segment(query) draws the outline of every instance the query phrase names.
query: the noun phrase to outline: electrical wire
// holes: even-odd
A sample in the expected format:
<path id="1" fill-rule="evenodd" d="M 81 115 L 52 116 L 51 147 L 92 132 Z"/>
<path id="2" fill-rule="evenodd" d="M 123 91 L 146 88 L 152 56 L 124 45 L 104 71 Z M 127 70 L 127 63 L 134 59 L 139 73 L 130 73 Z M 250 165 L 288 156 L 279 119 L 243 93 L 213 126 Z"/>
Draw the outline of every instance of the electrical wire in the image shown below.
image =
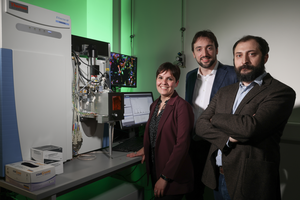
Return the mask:
<path id="1" fill-rule="evenodd" d="M 74 58 L 75 60 L 74 75 L 73 79 L 72 90 L 73 93 L 72 98 L 73 108 L 76 113 L 81 115 L 84 116 L 92 115 L 97 116 L 97 113 L 89 112 L 81 112 L 78 108 L 78 106 L 76 106 L 75 101 L 78 102 L 78 93 L 80 92 L 76 92 L 77 90 L 77 86 L 78 84 L 76 78 L 78 74 L 76 72 L 76 65 L 79 73 L 80 67 L 80 63 L 78 59 L 78 57 L 74 51 L 72 52 L 75 56 Z M 84 89 L 86 86 L 82 88 Z M 80 78 L 79 76 L 78 78 Z"/>
<path id="2" fill-rule="evenodd" d="M 114 174 L 120 176 L 125 180 L 130 183 L 136 183 L 142 179 L 146 174 L 146 171 L 139 179 L 135 181 L 129 180 L 124 176 L 120 174 Z"/>
<path id="3" fill-rule="evenodd" d="M 91 161 L 89 160 L 94 160 L 98 157 L 96 155 L 88 154 L 80 154 L 80 155 L 76 157 L 80 160 Z"/>
<path id="4" fill-rule="evenodd" d="M 89 67 L 94 67 L 90 65 L 89 65 L 83 61 L 81 59 L 76 53 L 76 52 L 73 51 L 73 53 L 75 56 L 78 62 L 78 63 L 82 63 Z M 84 76 L 82 70 L 81 72 L 80 64 L 78 65 L 79 73 L 81 76 L 82 77 L 87 81 L 94 81 L 87 78 Z M 99 69 L 93 68 L 100 73 L 102 77 L 104 76 L 103 73 L 98 70 Z M 79 62 L 80 61 L 82 62 Z"/>
<path id="5" fill-rule="evenodd" d="M 128 176 L 134 172 L 136 170 L 137 166 L 136 164 L 135 167 L 129 174 L 125 175 Z"/>
<path id="6" fill-rule="evenodd" d="M 78 56 L 76 53 L 77 52 L 72 51 L 72 52 L 75 56 L 77 63 L 76 62 L 75 65 L 76 67 L 76 63 L 78 67 L 77 67 L 79 75 L 80 75 L 80 79 L 79 77 L 81 83 L 85 84 L 83 85 L 88 85 L 92 83 L 97 84 L 95 85 L 100 84 L 100 81 L 96 80 L 98 79 L 92 80 L 91 80 L 87 78 L 84 75 L 80 67 L 81 62 L 80 64 L 79 60 L 83 62 Z M 85 89 L 85 87 L 83 87 L 79 92 Z M 86 84 L 83 79 L 84 79 L 88 82 Z M 104 86 L 108 86 L 107 85 L 106 81 Z M 101 73 L 102 77 L 104 76 L 103 73 Z"/>
<path id="7" fill-rule="evenodd" d="M 99 76 L 100 74 L 102 79 L 104 76 L 106 79 L 105 74 L 104 74 L 99 70 L 95 68 L 95 67 L 88 64 L 81 60 L 81 59 L 76 53 L 73 49 L 72 52 L 77 60 L 78 63 L 80 63 L 78 67 L 79 71 L 80 77 L 81 82 L 84 83 L 84 80 L 83 82 L 82 78 L 89 82 L 89 83 L 93 83 L 97 84 L 100 83 L 100 79 L 99 81 L 93 80 L 88 79 L 87 77 L 83 75 L 84 71 L 83 73 L 80 67 L 79 67 L 81 63 L 82 63 L 89 67 L 94 69 L 99 72 Z M 107 88 L 109 88 L 109 86 L 107 82 L 108 81 L 105 81 L 103 86 Z M 79 62 L 80 61 L 82 62 Z"/>
<path id="8" fill-rule="evenodd" d="M 73 115 L 72 139 L 73 147 L 72 152 L 73 150 L 73 155 L 76 155 L 77 159 L 82 160 L 92 160 L 96 159 L 97 155 L 87 154 L 82 154 L 78 155 L 78 152 L 81 146 L 83 141 L 82 134 L 80 130 L 80 125 L 79 116 L 89 116 L 89 118 L 92 114 L 94 118 L 99 114 L 92 112 L 85 111 L 81 112 L 80 99 L 85 97 L 85 91 L 81 92 L 88 87 L 93 88 L 89 91 L 92 92 L 94 86 L 102 85 L 102 86 L 109 88 L 106 80 L 102 80 L 102 84 L 99 79 L 90 80 L 87 75 L 79 66 L 83 63 L 88 67 L 93 68 L 98 71 L 101 78 L 106 78 L 104 74 L 94 67 L 82 61 L 78 54 L 72 49 L 72 53 L 74 62 L 72 62 L 73 69 L 72 92 Z M 84 86 L 81 88 L 80 83 Z"/>
<path id="9" fill-rule="evenodd" d="M 134 18 L 133 13 L 134 7 L 133 9 L 134 3 L 133 1 L 135 0 L 131 0 L 131 37 L 130 35 L 131 41 L 131 55 L 133 55 L 134 51 L 134 42 L 133 40 L 135 36 L 133 33 L 134 31 L 134 25 L 133 20 Z"/>
<path id="10" fill-rule="evenodd" d="M 181 14 L 181 29 L 180 29 L 182 33 L 181 34 L 181 51 L 183 55 L 184 51 L 184 30 L 185 32 L 184 23 L 184 0 L 182 0 L 182 2 L 181 9 L 182 7 Z"/>
<path id="11" fill-rule="evenodd" d="M 90 65 L 86 63 L 78 56 L 74 50 L 71 51 L 74 53 L 78 60 L 79 60 L 84 64 L 89 67 L 94 69 L 100 73 L 102 75 L 100 76 L 104 76 L 102 72 L 94 67 L 93 65 Z"/>

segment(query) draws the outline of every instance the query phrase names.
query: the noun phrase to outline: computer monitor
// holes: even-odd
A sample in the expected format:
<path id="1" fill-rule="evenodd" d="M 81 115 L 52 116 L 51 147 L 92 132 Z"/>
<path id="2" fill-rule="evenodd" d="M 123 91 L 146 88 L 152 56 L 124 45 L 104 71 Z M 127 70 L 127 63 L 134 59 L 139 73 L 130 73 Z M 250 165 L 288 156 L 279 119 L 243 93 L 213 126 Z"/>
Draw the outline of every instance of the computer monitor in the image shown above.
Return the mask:
<path id="1" fill-rule="evenodd" d="M 124 119 L 120 121 L 120 128 L 123 129 L 129 129 L 145 125 L 147 122 L 149 118 L 150 110 L 150 106 L 153 102 L 153 96 L 152 92 L 127 92 L 129 93 L 124 93 Z"/>
<path id="2" fill-rule="evenodd" d="M 110 45 L 109 43 L 96 40 L 82 37 L 74 35 L 71 35 L 72 49 L 73 50 L 79 53 L 80 56 L 88 56 L 89 52 L 84 51 L 83 47 L 85 44 L 88 50 L 94 50 L 95 52 L 95 56 L 93 57 L 108 57 L 110 54 Z"/>
<path id="3" fill-rule="evenodd" d="M 112 87 L 130 87 L 134 88 L 137 87 L 137 57 L 125 55 L 126 54 L 118 54 L 120 53 L 111 52 L 110 65 L 111 86 Z"/>

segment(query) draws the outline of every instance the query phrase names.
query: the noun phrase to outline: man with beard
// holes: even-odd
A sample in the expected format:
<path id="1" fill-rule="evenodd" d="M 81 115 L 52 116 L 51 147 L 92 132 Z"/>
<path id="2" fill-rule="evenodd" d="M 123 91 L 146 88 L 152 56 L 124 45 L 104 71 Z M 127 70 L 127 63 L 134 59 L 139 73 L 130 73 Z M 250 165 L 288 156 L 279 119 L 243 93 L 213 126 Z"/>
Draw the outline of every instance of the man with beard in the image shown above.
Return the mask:
<path id="1" fill-rule="evenodd" d="M 218 41 L 214 34 L 209 30 L 204 30 L 196 33 L 191 44 L 193 55 L 197 62 L 199 67 L 187 73 L 186 80 L 186 90 L 185 99 L 192 105 L 195 122 L 201 114 L 207 107 L 211 99 L 220 88 L 238 82 L 233 66 L 224 65 L 217 60 L 218 48 Z M 194 200 L 192 199 L 202 200 L 205 187 L 201 180 L 202 174 L 206 160 L 210 145 L 210 143 L 202 139 L 193 133 L 190 148 L 190 154 L 192 158 L 194 170 L 194 191 L 185 196 L 187 200 Z"/>
<path id="2" fill-rule="evenodd" d="M 208 107 L 202 114 L 197 121 L 196 128 L 196 134 L 203 138 L 211 143 L 210 149 L 202 178 L 203 183 L 214 191 L 215 200 L 277 200 L 281 199 L 280 190 L 279 170 L 280 158 L 279 142 L 285 126 L 293 109 L 295 98 L 295 93 L 293 89 L 273 78 L 270 74 L 265 72 L 265 64 L 269 57 L 269 45 L 263 38 L 255 36 L 245 36 L 236 42 L 233 47 L 234 63 L 236 72 L 240 82 L 220 89 L 212 100 Z"/>

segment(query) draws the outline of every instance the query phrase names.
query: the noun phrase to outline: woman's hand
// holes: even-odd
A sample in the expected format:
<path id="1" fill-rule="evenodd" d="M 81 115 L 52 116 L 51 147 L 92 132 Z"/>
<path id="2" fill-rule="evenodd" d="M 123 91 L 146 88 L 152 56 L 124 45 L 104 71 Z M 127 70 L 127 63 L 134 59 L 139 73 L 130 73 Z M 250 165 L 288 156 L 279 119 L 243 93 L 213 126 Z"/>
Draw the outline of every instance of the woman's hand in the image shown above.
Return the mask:
<path id="1" fill-rule="evenodd" d="M 127 157 L 133 158 L 132 157 L 142 156 L 142 162 L 141 160 L 142 165 L 145 159 L 144 148 L 144 147 L 142 148 L 137 152 L 127 154 Z"/>
<path id="2" fill-rule="evenodd" d="M 162 197 L 164 195 L 164 191 L 166 187 L 168 182 L 165 180 L 161 178 L 156 182 L 156 183 L 154 187 L 154 193 L 155 197 Z"/>

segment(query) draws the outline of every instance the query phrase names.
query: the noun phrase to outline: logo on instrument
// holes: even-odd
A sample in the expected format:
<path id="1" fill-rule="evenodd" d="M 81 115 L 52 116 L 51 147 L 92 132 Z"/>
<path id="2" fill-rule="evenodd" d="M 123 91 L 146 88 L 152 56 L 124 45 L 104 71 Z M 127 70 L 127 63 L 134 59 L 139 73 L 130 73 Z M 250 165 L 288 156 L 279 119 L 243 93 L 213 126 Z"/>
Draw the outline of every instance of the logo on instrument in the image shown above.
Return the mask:
<path id="1" fill-rule="evenodd" d="M 26 13 L 28 13 L 28 6 L 23 4 L 18 3 L 11 1 L 9 1 L 9 8 L 15 10 L 20 11 Z"/>

